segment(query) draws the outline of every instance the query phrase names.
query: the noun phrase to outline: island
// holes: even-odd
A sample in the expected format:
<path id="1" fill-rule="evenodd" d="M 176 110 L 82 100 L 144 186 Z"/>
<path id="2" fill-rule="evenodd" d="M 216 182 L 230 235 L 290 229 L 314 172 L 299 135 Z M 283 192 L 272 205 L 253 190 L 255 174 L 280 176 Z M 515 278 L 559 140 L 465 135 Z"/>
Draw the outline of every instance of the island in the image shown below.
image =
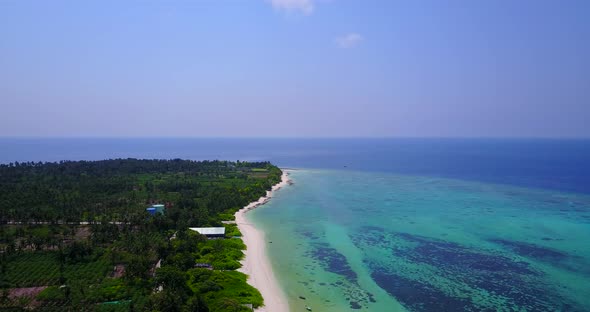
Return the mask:
<path id="1" fill-rule="evenodd" d="M 247 283 L 247 275 L 239 271 L 246 247 L 236 221 L 248 209 L 265 201 L 269 191 L 285 180 L 282 170 L 268 162 L 113 159 L 97 161 L 28 162 L 0 164 L 0 309 L 18 311 L 22 309 L 115 311 L 249 311 L 264 305 L 260 292 Z"/>

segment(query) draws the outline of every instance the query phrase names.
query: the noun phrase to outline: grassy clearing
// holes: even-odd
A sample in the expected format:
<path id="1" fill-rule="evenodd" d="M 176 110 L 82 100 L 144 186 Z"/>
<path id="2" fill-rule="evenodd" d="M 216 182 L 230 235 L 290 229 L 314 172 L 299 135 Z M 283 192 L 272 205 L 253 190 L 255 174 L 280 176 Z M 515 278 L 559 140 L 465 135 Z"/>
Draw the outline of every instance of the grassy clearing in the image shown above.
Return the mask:
<path id="1" fill-rule="evenodd" d="M 254 308 L 259 307 L 264 303 L 262 297 L 258 291 L 247 283 L 247 275 L 234 271 L 214 271 L 203 269 L 193 269 L 188 271 L 189 277 L 188 286 L 195 292 L 201 293 L 212 311 L 235 311 L 234 308 L 242 310 L 240 304 L 253 304 Z"/>
<path id="2" fill-rule="evenodd" d="M 65 263 L 61 271 L 57 252 L 27 252 L 9 256 L 6 260 L 6 269 L 4 273 L 4 282 L 10 287 L 26 287 L 60 285 L 60 277 L 66 280 L 73 280 L 100 281 L 109 273 L 112 268 L 107 261 L 100 259 L 90 259 L 76 263 Z"/>

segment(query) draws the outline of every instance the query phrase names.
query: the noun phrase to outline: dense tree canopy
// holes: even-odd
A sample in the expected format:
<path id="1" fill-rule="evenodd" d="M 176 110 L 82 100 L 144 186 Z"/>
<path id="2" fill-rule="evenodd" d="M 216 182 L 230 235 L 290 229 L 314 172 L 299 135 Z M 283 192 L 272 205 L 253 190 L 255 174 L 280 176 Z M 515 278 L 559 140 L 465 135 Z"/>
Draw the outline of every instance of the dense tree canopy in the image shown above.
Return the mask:
<path id="1" fill-rule="evenodd" d="M 235 212 L 248 203 L 257 199 L 280 180 L 281 170 L 267 162 L 251 162 L 115 159 L 100 161 L 65 161 L 57 163 L 14 163 L 0 166 L 0 308 L 35 308 L 41 305 L 46 309 L 63 307 L 110 311 L 209 311 L 244 310 L 244 302 L 260 306 L 263 300 L 257 290 L 246 284 L 246 276 L 233 270 L 237 269 L 245 247 L 242 241 L 231 237 L 241 235 L 234 225 L 227 225 L 227 239 L 210 240 L 186 228 L 190 226 L 222 226 L 221 220 L 232 220 Z M 15 299 L 9 293 L 23 287 L 42 287 L 42 291 L 34 296 Z M 146 207 L 157 203 L 165 205 L 165 213 L 152 216 L 145 211 Z M 207 263 L 206 269 L 198 266 L 203 263 Z"/>
<path id="2" fill-rule="evenodd" d="M 116 159 L 101 161 L 65 161 L 57 163 L 13 163 L 6 165 L 0 165 L 0 222 L 24 221 L 63 222 L 92 221 L 128 221 L 143 214 L 148 204 L 157 202 L 169 204 L 169 211 L 172 221 L 184 220 L 189 223 L 206 224 L 214 222 L 217 215 L 227 210 L 242 206 L 251 200 L 264 194 L 264 191 L 280 179 L 280 170 L 266 162 L 251 163 L 246 162 L 170 160 Z M 266 171 L 256 171 L 251 169 L 262 169 Z"/>

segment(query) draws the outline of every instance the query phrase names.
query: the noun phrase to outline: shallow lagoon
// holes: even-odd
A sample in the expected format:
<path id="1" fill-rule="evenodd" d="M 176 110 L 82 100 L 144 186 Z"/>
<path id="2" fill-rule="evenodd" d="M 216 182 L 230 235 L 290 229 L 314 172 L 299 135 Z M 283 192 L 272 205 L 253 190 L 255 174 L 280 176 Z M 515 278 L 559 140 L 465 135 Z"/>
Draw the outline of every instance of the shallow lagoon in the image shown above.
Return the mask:
<path id="1" fill-rule="evenodd" d="M 289 297 L 292 311 L 300 311 L 308 304 L 317 311 L 363 310 L 368 311 L 497 311 L 585 311 L 590 310 L 590 251 L 587 239 L 590 235 L 590 196 L 580 194 L 459 180 L 343 170 L 298 170 L 290 173 L 295 184 L 278 192 L 272 201 L 249 214 L 248 218 L 267 233 L 269 254 L 280 281 Z"/>

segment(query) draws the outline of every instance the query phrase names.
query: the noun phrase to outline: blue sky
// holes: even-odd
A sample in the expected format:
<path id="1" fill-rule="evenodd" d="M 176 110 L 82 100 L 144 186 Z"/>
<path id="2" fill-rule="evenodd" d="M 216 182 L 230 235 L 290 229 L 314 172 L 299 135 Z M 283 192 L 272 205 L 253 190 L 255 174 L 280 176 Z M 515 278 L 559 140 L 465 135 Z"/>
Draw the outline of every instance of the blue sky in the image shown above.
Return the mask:
<path id="1" fill-rule="evenodd" d="M 236 136 L 347 137 L 365 136 L 506 137 L 590 137 L 590 1 L 474 1 L 312 0 L 58 1 L 0 0 L 0 136 Z"/>

